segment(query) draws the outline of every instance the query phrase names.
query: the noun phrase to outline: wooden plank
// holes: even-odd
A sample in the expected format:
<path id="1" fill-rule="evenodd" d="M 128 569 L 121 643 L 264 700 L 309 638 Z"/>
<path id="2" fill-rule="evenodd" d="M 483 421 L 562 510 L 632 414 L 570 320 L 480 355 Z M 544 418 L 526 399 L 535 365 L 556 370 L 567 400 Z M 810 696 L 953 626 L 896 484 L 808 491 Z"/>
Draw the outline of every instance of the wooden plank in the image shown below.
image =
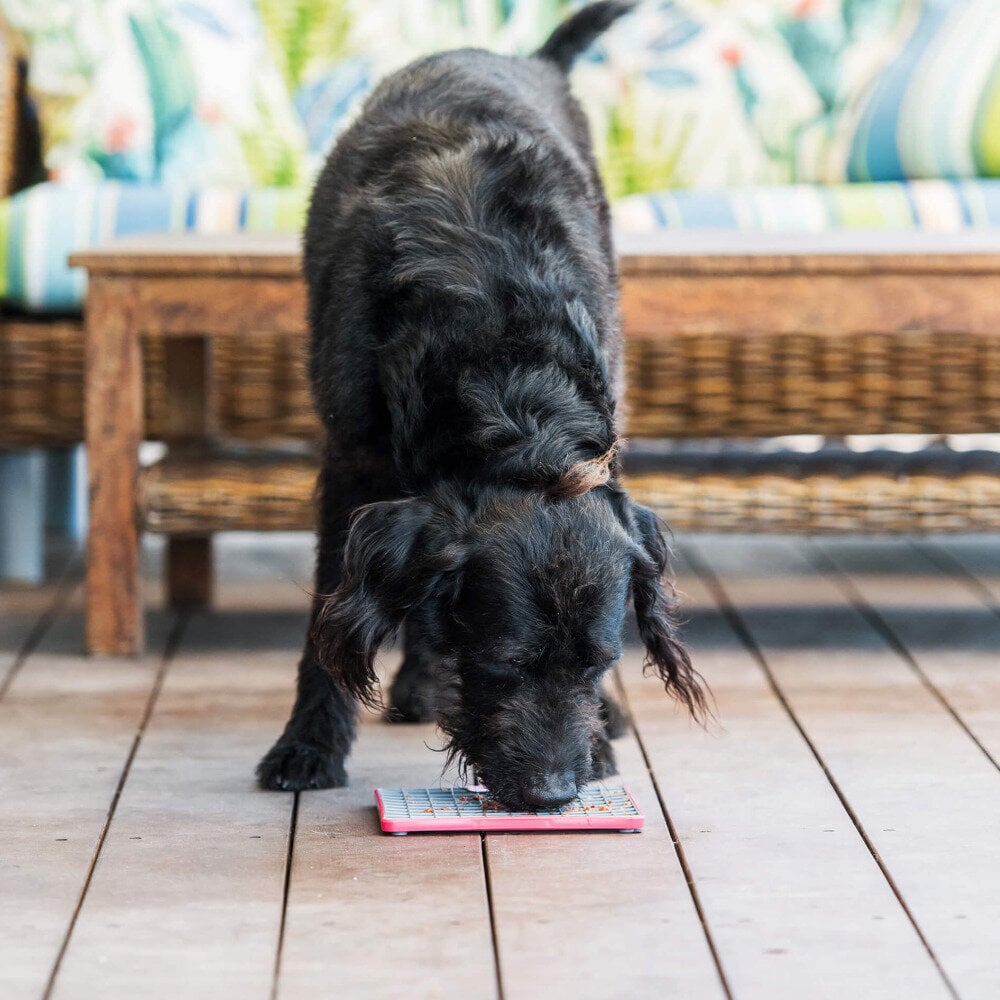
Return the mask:
<path id="1" fill-rule="evenodd" d="M 55 985 L 54 997 L 108 996 L 268 998 L 279 930 L 292 798 L 257 791 L 252 770 L 267 741 L 283 722 L 292 684 L 293 649 L 305 626 L 304 614 L 283 617 L 239 612 L 200 617 L 193 622 L 167 678 L 135 758 Z"/>
<path id="2" fill-rule="evenodd" d="M 424 745 L 439 746 L 440 738 L 431 726 L 392 726 L 368 716 L 349 764 L 349 788 L 301 794 L 278 988 L 279 1000 L 326 996 L 334 987 L 338 996 L 376 998 L 487 998 L 498 993 L 480 835 L 457 835 L 392 837 L 379 833 L 372 788 L 438 785 L 443 760 Z"/>
<path id="3" fill-rule="evenodd" d="M 19 671 L 0 706 L 0 948 L 0 992 L 6 1000 L 41 997 L 72 920 L 122 774 L 153 689 L 159 663 L 155 656 L 127 662 L 101 658 L 81 659 L 83 620 L 78 610 L 61 614 Z M 160 616 L 152 622 L 151 639 L 161 647 L 169 621 Z"/>
<path id="4" fill-rule="evenodd" d="M 990 998 L 1000 995 L 1000 964 L 996 961 L 1000 905 L 1000 870 L 996 846 L 1000 839 L 1000 774 L 907 664 L 850 604 L 836 583 L 816 570 L 792 543 L 743 541 L 739 546 L 711 546 L 710 560 L 764 655 L 778 685 L 848 802 L 958 996 Z"/>
<path id="5" fill-rule="evenodd" d="M 488 834 L 486 840 L 492 903 L 505 1000 L 545 997 L 551 1000 L 620 997 L 651 997 L 720 998 L 726 995 L 635 736 L 631 734 L 615 743 L 621 776 L 636 796 L 647 820 L 642 834 L 601 833 L 532 835 Z"/>
<path id="6" fill-rule="evenodd" d="M 120 298 L 129 302 L 137 329 L 151 336 L 186 337 L 205 334 L 213 337 L 230 335 L 251 336 L 256 332 L 266 336 L 287 335 L 302 337 L 307 330 L 305 284 L 298 275 L 214 274 L 197 271 L 191 274 L 109 275 L 98 276 L 97 280 L 113 283 Z"/>
<path id="7" fill-rule="evenodd" d="M 86 268 L 94 273 L 115 274 L 167 274 L 190 275 L 247 274 L 300 277 L 301 273 L 301 239 L 298 235 L 253 233 L 223 236 L 210 236 L 189 233 L 144 235 L 115 240 L 71 254 L 69 258 L 69 266 Z"/>
<path id="8" fill-rule="evenodd" d="M 689 574 L 679 580 L 684 595 L 685 635 L 697 665 L 711 684 L 720 721 L 702 731 L 666 705 L 660 683 L 642 676 L 635 654 L 620 668 L 633 716 L 689 865 L 714 942 L 734 997 L 767 1000 L 808 997 L 948 997 L 945 985 L 815 759 L 767 683 L 764 674 L 719 613 L 708 591 Z"/>
<path id="9" fill-rule="evenodd" d="M 995 335 L 1000 319 L 1000 274 L 864 274 L 791 271 L 786 274 L 722 274 L 706 269 L 706 273 L 622 275 L 621 288 L 622 327 L 628 335 L 669 336 L 676 330 L 691 334 L 763 331 L 771 335 L 805 333 L 830 335 L 902 332 L 914 333 Z"/>
<path id="10" fill-rule="evenodd" d="M 846 574 L 853 592 L 868 605 L 902 645 L 919 670 L 997 766 L 1000 762 L 1000 618 L 983 603 L 982 596 L 967 578 L 951 576 L 918 549 L 901 543 L 838 541 L 825 542 L 821 549 Z"/>
<path id="11" fill-rule="evenodd" d="M 89 285 L 86 312 L 86 347 L 85 416 L 90 500 L 87 551 L 87 650 L 93 653 L 135 655 L 143 646 L 137 501 L 138 471 L 138 447 L 142 440 L 143 414 L 142 359 L 138 328 L 134 324 L 133 303 L 111 279 L 97 277 Z"/>
<path id="12" fill-rule="evenodd" d="M 712 230 L 686 230 L 681 234 L 668 231 L 646 234 L 620 232 L 614 237 L 623 275 L 653 271 L 679 273 L 698 271 L 717 273 L 738 268 L 765 273 L 778 269 L 823 270 L 849 269 L 858 273 L 889 269 L 913 271 L 1000 271 L 1000 243 L 992 231 L 964 231 L 957 233 L 836 232 L 805 234 L 759 233 Z M 87 268 L 97 273 L 203 274 L 207 272 L 294 275 L 300 274 L 300 240 L 296 235 L 246 234 L 223 236 L 164 234 L 120 239 L 75 253 L 69 258 L 71 266 Z"/>

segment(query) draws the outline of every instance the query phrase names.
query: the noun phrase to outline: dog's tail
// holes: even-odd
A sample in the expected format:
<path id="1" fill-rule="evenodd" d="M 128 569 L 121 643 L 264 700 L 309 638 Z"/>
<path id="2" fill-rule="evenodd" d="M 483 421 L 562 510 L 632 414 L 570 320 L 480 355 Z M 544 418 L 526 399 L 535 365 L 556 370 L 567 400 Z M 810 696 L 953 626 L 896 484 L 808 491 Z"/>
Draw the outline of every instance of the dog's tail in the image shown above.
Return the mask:
<path id="1" fill-rule="evenodd" d="M 568 72 L 576 58 L 617 19 L 634 8 L 636 0 L 604 0 L 588 5 L 557 27 L 535 56 L 552 61 L 564 72 Z"/>

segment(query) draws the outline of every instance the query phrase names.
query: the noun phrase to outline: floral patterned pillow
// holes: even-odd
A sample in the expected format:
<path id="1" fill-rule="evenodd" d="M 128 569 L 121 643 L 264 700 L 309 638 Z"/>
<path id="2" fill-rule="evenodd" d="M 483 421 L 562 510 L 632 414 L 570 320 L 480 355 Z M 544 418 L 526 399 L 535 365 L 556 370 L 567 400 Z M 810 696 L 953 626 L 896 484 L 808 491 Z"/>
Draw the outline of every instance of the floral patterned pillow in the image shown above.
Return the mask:
<path id="1" fill-rule="evenodd" d="M 272 58 L 282 67 L 287 85 L 304 126 L 308 140 L 310 173 L 318 169 L 337 136 L 351 122 L 371 88 L 383 77 L 416 58 L 440 50 L 470 46 L 511 53 L 533 52 L 562 18 L 581 4 L 562 0 L 336 0 L 256 0 L 271 47 Z"/>
<path id="2" fill-rule="evenodd" d="M 0 0 L 0 14 L 28 54 L 30 91 L 38 106 L 43 136 L 45 165 L 52 177 L 79 180 L 101 177 L 193 185 L 215 184 L 238 185 L 293 184 L 302 178 L 305 139 L 279 72 L 269 58 L 259 20 L 250 0 L 32 0 Z"/>
<path id="3" fill-rule="evenodd" d="M 908 38 L 920 0 L 682 0 L 649 5 L 604 38 L 574 72 L 574 87 L 595 126 L 595 141 L 612 195 L 672 187 L 719 188 L 804 181 L 832 183 L 845 180 L 855 122 L 870 86 Z"/>

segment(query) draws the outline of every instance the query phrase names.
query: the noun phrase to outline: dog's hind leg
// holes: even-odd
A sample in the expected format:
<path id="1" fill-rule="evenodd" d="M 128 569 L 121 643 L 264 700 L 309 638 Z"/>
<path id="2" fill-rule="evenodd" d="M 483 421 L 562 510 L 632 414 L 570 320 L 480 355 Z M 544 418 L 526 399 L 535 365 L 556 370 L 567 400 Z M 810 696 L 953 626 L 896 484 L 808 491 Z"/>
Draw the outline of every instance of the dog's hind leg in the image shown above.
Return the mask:
<path id="1" fill-rule="evenodd" d="M 319 662 L 314 648 L 311 622 L 298 670 L 297 694 L 291 716 L 282 735 L 257 767 L 257 779 L 262 788 L 274 790 L 297 790 L 344 786 L 347 782 L 345 761 L 354 739 L 356 707 L 355 699 L 341 688 Z M 359 506 L 393 496 L 395 481 L 386 462 L 373 464 L 367 451 L 362 454 L 329 456 L 320 475 L 320 521 L 315 582 L 317 595 L 331 594 L 340 582 L 344 546 L 352 513 Z M 322 604 L 321 595 L 313 603 L 312 618 L 317 614 Z"/>
<path id="2" fill-rule="evenodd" d="M 404 646 L 404 659 L 390 688 L 390 706 L 386 718 L 392 722 L 430 722 L 435 720 L 435 668 L 432 654 L 423 640 L 419 624 L 409 619 L 405 625 Z"/>

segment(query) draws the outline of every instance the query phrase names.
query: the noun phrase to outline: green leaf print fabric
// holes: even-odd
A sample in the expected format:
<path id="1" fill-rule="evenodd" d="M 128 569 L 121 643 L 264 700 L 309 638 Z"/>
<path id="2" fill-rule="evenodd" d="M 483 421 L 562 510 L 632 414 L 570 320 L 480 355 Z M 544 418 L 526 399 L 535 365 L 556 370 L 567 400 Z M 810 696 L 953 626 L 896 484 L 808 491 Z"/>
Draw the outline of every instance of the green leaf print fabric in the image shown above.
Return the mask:
<path id="1" fill-rule="evenodd" d="M 648 0 L 620 21 L 576 64 L 572 83 L 591 121 L 596 152 L 612 197 L 669 189 L 733 189 L 764 185 L 1000 176 L 1000 7 L 997 0 Z M 529 53 L 581 3 L 568 0 L 117 0 L 0 0 L 0 10 L 29 50 L 31 83 L 42 117 L 47 165 L 53 175 L 74 180 L 106 178 L 189 184 L 305 186 L 378 79 L 416 57 L 448 47 L 479 46 L 510 53 Z"/>
<path id="2" fill-rule="evenodd" d="M 770 184 L 1000 175 L 1000 13 L 994 0 L 649 0 L 616 24 L 575 67 L 572 83 L 591 120 L 597 152 L 612 197 L 669 188 L 715 189 Z M 416 57 L 443 48 L 472 45 L 519 53 L 531 52 L 561 19 L 582 5 L 565 0 L 259 0 L 264 26 L 307 134 L 313 170 L 378 79 Z"/>
<path id="3" fill-rule="evenodd" d="M 78 183 L 102 178 L 181 184 L 287 185 L 303 181 L 305 139 L 280 73 L 271 60 L 259 16 L 250 0 L 0 0 L 0 16 L 28 55 L 30 91 L 39 109 L 45 165 L 51 177 Z"/>

